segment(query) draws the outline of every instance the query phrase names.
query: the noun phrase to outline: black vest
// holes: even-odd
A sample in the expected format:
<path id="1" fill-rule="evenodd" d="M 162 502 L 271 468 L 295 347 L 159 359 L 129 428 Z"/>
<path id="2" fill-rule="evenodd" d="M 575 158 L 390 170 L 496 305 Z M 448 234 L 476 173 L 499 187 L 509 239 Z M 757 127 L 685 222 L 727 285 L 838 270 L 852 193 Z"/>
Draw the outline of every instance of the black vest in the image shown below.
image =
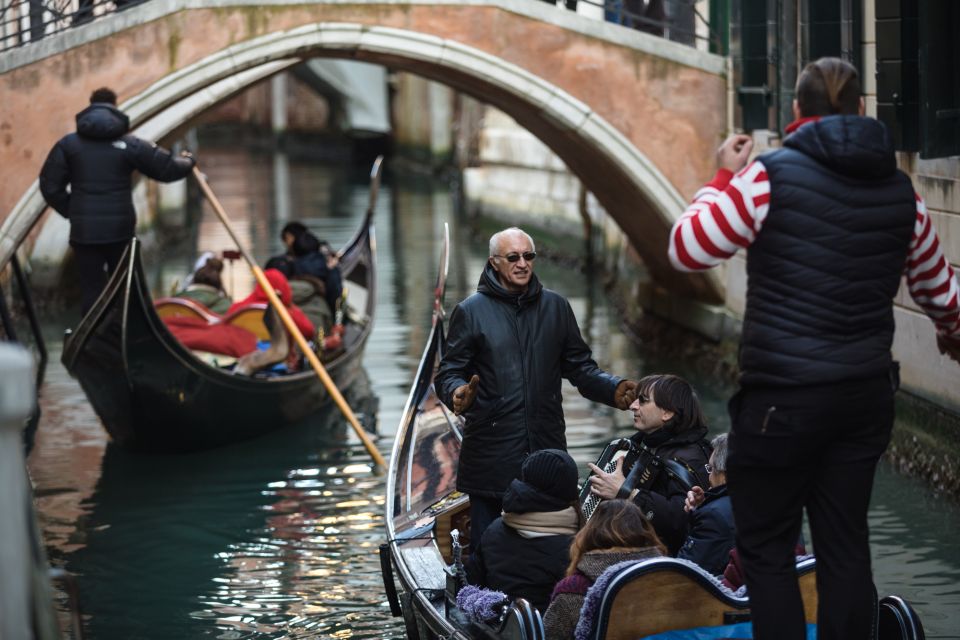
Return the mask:
<path id="1" fill-rule="evenodd" d="M 740 353 L 741 384 L 748 386 L 793 386 L 822 384 L 886 375 L 890 367 L 894 325 L 892 301 L 899 287 L 916 218 L 916 202 L 910 179 L 897 169 L 887 129 L 874 119 L 855 116 L 833 116 L 803 126 L 785 140 L 785 148 L 760 156 L 769 176 L 771 194 L 769 212 L 757 237 L 747 252 L 748 289 Z"/>

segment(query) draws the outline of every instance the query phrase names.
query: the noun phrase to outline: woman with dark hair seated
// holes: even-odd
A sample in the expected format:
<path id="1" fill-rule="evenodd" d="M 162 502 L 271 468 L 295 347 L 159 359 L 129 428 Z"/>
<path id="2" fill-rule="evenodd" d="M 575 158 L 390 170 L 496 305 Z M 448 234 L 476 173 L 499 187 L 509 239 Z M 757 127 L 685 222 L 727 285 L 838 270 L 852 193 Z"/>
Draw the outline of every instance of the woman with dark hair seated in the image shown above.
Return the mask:
<path id="1" fill-rule="evenodd" d="M 330 253 L 328 245 L 325 253 L 323 243 L 311 233 L 305 232 L 296 238 L 292 246 L 293 257 L 292 278 L 316 278 L 324 284 L 324 298 L 330 306 L 331 311 L 335 311 L 337 302 L 342 294 L 342 282 L 337 255 Z"/>
<path id="2" fill-rule="evenodd" d="M 589 465 L 594 474 L 588 480 L 593 493 L 604 499 L 621 498 L 630 499 L 640 507 L 671 554 L 676 555 L 687 535 L 688 518 L 684 508 L 687 493 L 694 486 L 710 486 L 705 467 L 711 452 L 710 444 L 705 440 L 707 428 L 697 395 L 687 381 L 675 375 L 660 374 L 645 377 L 638 382 L 637 398 L 629 407 L 634 415 L 634 426 L 638 432 L 630 438 L 633 446 L 631 453 L 618 460 L 614 469 L 608 473 L 593 464 Z"/>
<path id="3" fill-rule="evenodd" d="M 286 254 L 270 257 L 264 268 L 278 270 L 287 278 L 291 285 L 294 302 L 301 307 L 315 325 L 326 333 L 333 329 L 338 302 L 343 292 L 342 279 L 337 257 L 326 242 L 322 242 L 301 223 L 296 221 L 285 224 L 281 232 L 281 238 L 287 249 Z"/>
<path id="4" fill-rule="evenodd" d="M 504 592 L 512 598 L 523 597 L 540 610 L 545 610 L 553 587 L 562 576 L 569 559 L 569 547 L 581 524 L 581 516 L 578 498 L 578 467 L 568 453 L 558 449 L 545 449 L 533 453 L 523 462 L 520 478 L 512 481 L 503 497 L 503 514 L 484 530 L 481 541 L 470 541 L 475 547 L 467 567 L 468 579 L 471 584 Z"/>
<path id="5" fill-rule="evenodd" d="M 587 592 L 601 574 L 610 567 L 621 562 L 636 561 L 664 555 L 667 551 L 639 508 L 632 502 L 614 499 L 602 502 L 596 509 L 591 518 L 574 539 L 570 549 L 570 562 L 565 577 L 557 583 L 551 596 L 551 601 L 543 617 L 546 636 L 552 640 L 565 640 L 573 638 Z"/>

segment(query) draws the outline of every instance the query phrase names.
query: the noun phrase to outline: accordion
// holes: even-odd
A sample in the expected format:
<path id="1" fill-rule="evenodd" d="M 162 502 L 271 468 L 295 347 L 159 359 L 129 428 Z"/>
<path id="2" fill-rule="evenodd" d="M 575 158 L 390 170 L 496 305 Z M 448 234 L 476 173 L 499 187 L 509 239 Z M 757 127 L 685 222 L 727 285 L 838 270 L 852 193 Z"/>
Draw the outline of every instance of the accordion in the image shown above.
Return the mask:
<path id="1" fill-rule="evenodd" d="M 628 438 L 620 438 L 608 443 L 595 464 L 607 474 L 615 469 L 617 461 L 622 458 L 625 481 L 621 488 L 621 493 L 629 494 L 634 488 L 649 488 L 658 475 L 662 467 L 661 458 L 650 448 L 644 444 L 636 442 Z M 589 520 L 602 498 L 591 492 L 589 477 L 581 489 L 580 500 L 584 519 Z"/>

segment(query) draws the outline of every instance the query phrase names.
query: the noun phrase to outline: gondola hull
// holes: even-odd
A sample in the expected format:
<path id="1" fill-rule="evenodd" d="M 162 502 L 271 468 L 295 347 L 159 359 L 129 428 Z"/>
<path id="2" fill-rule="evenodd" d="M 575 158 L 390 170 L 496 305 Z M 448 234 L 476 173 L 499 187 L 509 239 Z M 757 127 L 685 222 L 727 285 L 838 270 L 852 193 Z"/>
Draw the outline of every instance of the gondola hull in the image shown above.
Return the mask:
<path id="1" fill-rule="evenodd" d="M 304 420 L 328 402 L 330 396 L 312 369 L 291 375 L 270 378 L 244 377 L 206 363 L 181 344 L 168 330 L 154 308 L 141 263 L 139 243 L 134 239 L 99 300 L 65 341 L 62 360 L 68 371 L 76 377 L 113 440 L 123 448 L 156 452 L 179 452 L 206 449 L 250 438 Z M 375 245 L 368 215 L 362 230 L 342 254 L 341 267 L 348 292 L 362 302 L 358 310 L 365 321 L 347 324 L 343 351 L 325 367 L 339 389 L 346 389 L 358 375 L 362 351 L 370 332 L 375 294 Z"/>

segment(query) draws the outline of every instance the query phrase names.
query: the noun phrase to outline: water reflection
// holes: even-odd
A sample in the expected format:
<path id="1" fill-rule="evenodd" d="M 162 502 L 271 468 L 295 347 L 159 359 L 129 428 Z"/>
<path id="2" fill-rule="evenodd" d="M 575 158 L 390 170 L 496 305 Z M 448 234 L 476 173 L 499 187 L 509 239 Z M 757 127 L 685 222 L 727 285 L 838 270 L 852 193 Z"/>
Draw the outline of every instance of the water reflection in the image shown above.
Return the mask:
<path id="1" fill-rule="evenodd" d="M 43 415 L 30 461 L 45 536 L 52 560 L 78 573 L 89 635 L 92 639 L 184 637 L 251 638 L 402 638 L 403 622 L 390 617 L 382 591 L 376 547 L 383 539 L 384 480 L 368 471 L 366 452 L 335 413 L 246 443 L 188 456 L 138 457 L 105 445 L 107 439 L 79 389 L 59 365 L 58 325 L 50 338 L 51 364 L 41 398 Z M 380 451 L 387 454 L 428 333 L 442 224 L 450 222 L 452 250 L 446 309 L 474 290 L 487 252 L 487 237 L 456 211 L 454 195 L 441 183 L 395 179 L 382 189 L 375 218 L 380 275 L 376 316 L 363 361 L 370 378 L 367 406 L 353 399 L 355 409 L 369 416 L 379 412 Z M 300 219 L 337 247 L 351 237 L 367 204 L 366 176 L 335 168 L 238 149 L 205 150 L 203 170 L 254 254 L 261 260 L 280 251 L 278 229 L 289 219 Z M 878 587 L 882 593 L 899 592 L 917 604 L 930 638 L 955 637 L 960 624 L 960 541 L 943 533 L 960 529 L 959 511 L 908 480 L 882 468 L 870 516 Z M 580 270 L 538 260 L 537 271 L 545 285 L 567 296 L 602 368 L 625 376 L 670 370 L 690 379 L 698 389 L 714 433 L 728 429 L 725 402 L 731 391 L 728 383 L 704 377 L 696 363 L 665 359 L 631 343 L 601 286 Z M 612 437 L 630 432 L 631 415 L 587 402 L 566 382 L 562 393 L 571 452 L 583 468 Z M 194 228 L 146 264 L 156 293 L 167 290 L 187 273 L 198 251 L 230 248 L 230 241 L 210 210 L 198 210 Z M 239 263 L 224 279 L 235 296 L 249 291 L 253 280 Z"/>

